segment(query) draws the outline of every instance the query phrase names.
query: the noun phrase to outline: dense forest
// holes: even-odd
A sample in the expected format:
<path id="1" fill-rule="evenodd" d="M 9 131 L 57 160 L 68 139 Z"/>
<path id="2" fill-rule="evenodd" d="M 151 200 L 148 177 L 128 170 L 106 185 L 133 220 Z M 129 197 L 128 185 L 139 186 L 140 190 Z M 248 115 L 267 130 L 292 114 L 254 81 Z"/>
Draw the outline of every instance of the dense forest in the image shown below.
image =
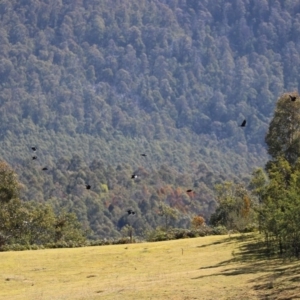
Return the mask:
<path id="1" fill-rule="evenodd" d="M 299 38 L 300 32 L 300 1 L 234 0 L 199 1 L 195 0 L 127 0 L 118 1 L 100 0 L 2 0 L 0 6 L 0 158 L 13 168 L 22 184 L 21 199 L 27 202 L 50 204 L 56 213 L 62 210 L 76 214 L 90 238 L 118 237 L 122 228 L 127 224 L 132 225 L 139 236 L 165 222 L 160 210 L 162 202 L 176 211 L 172 226 L 187 228 L 191 225 L 191 217 L 201 214 L 207 221 L 216 208 L 215 185 L 227 180 L 248 184 L 253 167 L 264 166 L 268 158 L 264 140 L 277 99 L 286 91 L 297 91 L 299 82 L 300 56 Z M 137 211 L 134 217 L 126 213 L 128 207 Z M 244 129 L 238 126 L 245 118 L 248 124 Z M 91 184 L 91 189 L 87 190 L 84 184 Z M 31 150 L 32 146 L 38 147 L 36 153 Z M 131 174 L 137 174 L 137 179 L 131 179 Z"/>

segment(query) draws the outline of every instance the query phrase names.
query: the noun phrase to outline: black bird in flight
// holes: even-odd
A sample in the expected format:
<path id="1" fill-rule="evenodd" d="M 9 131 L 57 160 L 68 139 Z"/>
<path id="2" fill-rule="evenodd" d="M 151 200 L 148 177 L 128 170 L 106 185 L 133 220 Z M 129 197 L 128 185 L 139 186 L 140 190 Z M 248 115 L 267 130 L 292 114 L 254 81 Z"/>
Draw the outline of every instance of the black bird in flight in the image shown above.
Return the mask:
<path id="1" fill-rule="evenodd" d="M 37 156 L 33 156 L 32 159 L 32 160 L 36 160 L 37 158 Z"/>
<path id="2" fill-rule="evenodd" d="M 246 125 L 246 119 L 241 123 L 240 127 L 245 127 Z"/>
<path id="3" fill-rule="evenodd" d="M 36 147 L 31 147 L 31 148 L 34 152 L 38 149 Z"/>
<path id="4" fill-rule="evenodd" d="M 128 215 L 133 214 L 131 215 L 135 215 L 135 212 L 133 210 L 129 209 L 127 211 Z"/>
<path id="5" fill-rule="evenodd" d="M 143 153 L 142 155 L 141 153 L 141 156 L 146 157 L 147 155 Z"/>
<path id="6" fill-rule="evenodd" d="M 296 98 L 296 96 L 289 95 L 291 101 L 294 101 L 292 102 L 296 101 L 297 96 Z"/>
<path id="7" fill-rule="evenodd" d="M 135 175 L 134 173 L 131 177 L 131 179 L 136 179 L 137 177 L 136 173 Z"/>
<path id="8" fill-rule="evenodd" d="M 44 171 L 47 171 L 48 169 L 49 168 L 45 167 L 41 169 Z"/>
<path id="9" fill-rule="evenodd" d="M 91 187 L 89 184 L 84 185 L 86 186 L 86 190 L 87 188 L 88 190 L 92 188 Z"/>

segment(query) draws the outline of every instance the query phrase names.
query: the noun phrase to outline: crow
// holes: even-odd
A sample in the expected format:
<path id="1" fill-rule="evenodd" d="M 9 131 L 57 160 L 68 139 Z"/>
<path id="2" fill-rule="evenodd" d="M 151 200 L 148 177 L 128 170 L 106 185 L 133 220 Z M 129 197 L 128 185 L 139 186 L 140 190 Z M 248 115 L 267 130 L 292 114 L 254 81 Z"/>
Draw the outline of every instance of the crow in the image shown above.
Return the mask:
<path id="1" fill-rule="evenodd" d="M 47 171 L 48 169 L 49 168 L 45 167 L 41 169 L 44 171 Z"/>
<path id="2" fill-rule="evenodd" d="M 132 214 L 133 216 L 135 213 L 132 209 L 128 209 L 127 211 L 128 215 Z"/>
<path id="3" fill-rule="evenodd" d="M 146 157 L 147 155 L 143 153 L 142 155 L 141 153 L 141 156 Z"/>
<path id="4" fill-rule="evenodd" d="M 32 160 L 36 160 L 37 158 L 37 156 L 33 156 L 32 159 Z"/>
<path id="5" fill-rule="evenodd" d="M 131 179 L 136 179 L 137 177 L 137 175 L 133 174 L 131 177 Z"/>
<path id="6" fill-rule="evenodd" d="M 84 185 L 86 186 L 86 190 L 87 188 L 88 190 L 92 188 L 91 187 L 89 184 Z"/>
<path id="7" fill-rule="evenodd" d="M 31 148 L 34 152 L 38 149 L 36 147 L 31 147 Z"/>
<path id="8" fill-rule="evenodd" d="M 245 127 L 246 125 L 246 120 L 244 120 L 240 126 L 241 127 Z"/>
<path id="9" fill-rule="evenodd" d="M 292 102 L 296 101 L 297 96 L 296 98 L 296 96 L 289 95 L 291 101 L 294 101 Z"/>
<path id="10" fill-rule="evenodd" d="M 189 193 L 193 191 L 192 189 L 189 189 L 185 192 Z"/>

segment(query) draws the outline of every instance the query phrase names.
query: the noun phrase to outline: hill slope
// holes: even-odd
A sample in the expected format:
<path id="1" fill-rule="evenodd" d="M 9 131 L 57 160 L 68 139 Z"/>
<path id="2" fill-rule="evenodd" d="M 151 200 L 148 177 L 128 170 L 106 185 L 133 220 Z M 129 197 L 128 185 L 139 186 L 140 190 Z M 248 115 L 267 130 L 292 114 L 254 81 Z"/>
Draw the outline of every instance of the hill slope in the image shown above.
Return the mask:
<path id="1" fill-rule="evenodd" d="M 50 1 L 34 0 L 28 1 L 6 0 L 0 4 L 0 135 L 0 157 L 13 165 L 25 187 L 22 198 L 26 200 L 52 201 L 58 210 L 63 206 L 76 212 L 86 228 L 91 227 L 97 237 L 117 235 L 118 223 L 123 216 L 125 207 L 134 206 L 144 217 L 146 210 L 150 216 L 142 218 L 147 227 L 154 227 L 159 224 L 154 209 L 159 201 L 166 198 L 158 195 L 159 188 L 174 192 L 178 188 L 178 206 L 185 214 L 176 225 L 189 226 L 184 219 L 192 214 L 202 214 L 208 217 L 215 207 L 212 191 L 213 183 L 224 179 L 245 180 L 253 167 L 263 165 L 266 159 L 264 136 L 276 100 L 283 91 L 298 89 L 300 64 L 298 38 L 300 31 L 299 6 L 298 2 L 247 0 L 225 1 L 129 1 Z M 145 180 L 136 185 L 130 184 L 130 175 L 139 170 Z M 189 198 L 181 192 L 191 187 L 197 191 L 190 208 Z M 93 181 L 94 193 L 86 194 L 83 187 L 86 181 Z M 32 162 L 30 150 L 31 145 L 36 145 L 38 160 Z M 244 129 L 237 126 L 245 118 L 249 121 Z M 46 165 L 50 167 L 49 173 L 42 173 L 41 168 Z M 140 153 L 148 153 L 147 159 L 140 157 Z M 122 203 L 116 199 L 122 196 Z"/>

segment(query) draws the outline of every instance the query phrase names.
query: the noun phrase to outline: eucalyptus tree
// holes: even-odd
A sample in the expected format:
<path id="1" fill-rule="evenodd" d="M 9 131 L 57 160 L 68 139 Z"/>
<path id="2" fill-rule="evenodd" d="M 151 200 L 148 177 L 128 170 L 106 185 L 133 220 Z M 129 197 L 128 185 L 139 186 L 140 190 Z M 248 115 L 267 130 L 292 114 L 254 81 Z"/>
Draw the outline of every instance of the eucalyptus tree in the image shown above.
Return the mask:
<path id="1" fill-rule="evenodd" d="M 228 229 L 233 230 L 231 229 L 242 231 L 246 229 L 250 224 L 254 222 L 254 209 L 253 211 L 254 204 L 251 198 L 249 191 L 241 184 L 237 184 L 233 182 L 223 182 L 225 183 L 215 185 L 215 197 L 218 203 L 218 206 L 216 210 L 211 216 L 210 221 L 211 225 L 216 226 L 220 225 L 224 226 Z"/>
<path id="2" fill-rule="evenodd" d="M 17 177 L 15 173 L 7 163 L 3 161 L 0 161 L 0 202 L 3 203 L 7 203 L 11 201 L 13 199 L 18 198 L 21 186 L 18 181 Z"/>
<path id="3" fill-rule="evenodd" d="M 291 165 L 294 165 L 300 155 L 300 99 L 299 95 L 293 95 L 297 99 L 292 102 L 289 94 L 283 94 L 279 99 L 276 104 L 274 115 L 269 126 L 269 129 L 266 135 L 265 140 L 268 148 L 268 152 L 272 159 L 275 159 L 280 156 L 284 157 Z"/>

